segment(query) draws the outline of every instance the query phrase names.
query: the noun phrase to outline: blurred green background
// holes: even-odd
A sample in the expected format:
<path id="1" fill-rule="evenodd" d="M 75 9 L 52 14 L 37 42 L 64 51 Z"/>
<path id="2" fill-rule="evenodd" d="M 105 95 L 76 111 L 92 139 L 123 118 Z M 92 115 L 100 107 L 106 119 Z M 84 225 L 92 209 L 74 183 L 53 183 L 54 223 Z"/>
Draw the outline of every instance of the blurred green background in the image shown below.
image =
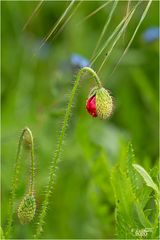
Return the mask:
<path id="1" fill-rule="evenodd" d="M 100 74 L 101 79 L 105 87 L 111 90 L 115 103 L 115 110 L 113 115 L 109 120 L 103 121 L 88 115 L 85 109 L 85 104 L 90 88 L 94 86 L 94 82 L 84 79 L 81 83 L 77 94 L 68 128 L 63 151 L 58 167 L 56 182 L 49 206 L 43 238 L 115 238 L 114 201 L 113 191 L 110 181 L 110 172 L 113 165 L 125 157 L 127 144 L 130 140 L 134 146 L 137 162 L 148 169 L 156 163 L 158 156 L 158 40 L 149 43 L 143 39 L 143 33 L 146 29 L 158 25 L 158 1 L 154 1 L 129 50 L 115 72 L 109 77 L 122 53 L 124 48 L 131 37 L 146 4 L 142 3 L 127 28 L 124 38 L 121 38 Z M 2 13 L 2 133 L 2 226 L 4 229 L 6 224 L 9 194 L 18 141 L 21 129 L 27 126 L 32 130 L 35 142 L 36 170 L 36 195 L 38 211 L 43 200 L 45 186 L 48 181 L 50 163 L 53 156 L 69 96 L 75 77 L 70 61 L 71 55 L 75 53 L 90 59 L 106 20 L 111 10 L 112 3 L 105 7 L 92 17 L 84 22 L 80 23 L 83 18 L 103 4 L 103 1 L 82 2 L 77 11 L 59 35 L 53 40 L 54 34 L 42 48 L 38 50 L 42 40 L 50 30 L 69 4 L 67 1 L 45 1 L 26 29 L 22 31 L 24 25 L 38 3 L 34 1 L 4 1 L 1 3 Z M 22 158 L 21 168 L 15 209 L 26 191 L 29 175 L 29 163 Z M 13 238 L 31 238 L 35 228 L 36 220 L 32 224 L 21 226 L 15 213 L 14 220 Z M 101 47 L 125 15 L 127 1 L 121 1 L 118 5 Z M 93 67 L 97 71 L 108 49 L 106 49 Z"/>

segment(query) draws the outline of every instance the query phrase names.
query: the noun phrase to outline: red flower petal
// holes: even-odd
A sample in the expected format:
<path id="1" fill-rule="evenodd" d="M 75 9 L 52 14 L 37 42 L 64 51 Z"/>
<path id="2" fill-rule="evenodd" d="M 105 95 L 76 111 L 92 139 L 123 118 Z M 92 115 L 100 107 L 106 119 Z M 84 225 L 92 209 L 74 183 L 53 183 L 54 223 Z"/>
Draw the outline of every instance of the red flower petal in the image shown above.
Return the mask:
<path id="1" fill-rule="evenodd" d="M 87 100 L 86 107 L 86 108 L 89 114 L 93 116 L 91 117 L 97 117 L 96 106 L 96 96 L 95 95 L 91 97 Z"/>

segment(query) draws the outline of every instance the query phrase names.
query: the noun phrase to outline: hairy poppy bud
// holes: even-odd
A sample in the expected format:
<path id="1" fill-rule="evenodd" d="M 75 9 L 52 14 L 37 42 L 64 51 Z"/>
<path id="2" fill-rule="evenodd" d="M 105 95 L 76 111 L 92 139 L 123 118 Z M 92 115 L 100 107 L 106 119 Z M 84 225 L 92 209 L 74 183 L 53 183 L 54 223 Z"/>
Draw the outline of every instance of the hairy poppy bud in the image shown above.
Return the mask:
<path id="1" fill-rule="evenodd" d="M 18 217 L 21 223 L 22 224 L 26 224 L 30 222 L 33 218 L 35 214 L 36 206 L 35 199 L 33 195 L 29 194 L 27 194 L 22 200 L 19 206 L 18 211 Z"/>
<path id="2" fill-rule="evenodd" d="M 113 108 L 113 102 L 112 98 L 109 93 L 106 89 L 102 87 L 101 88 L 95 87 L 97 88 L 92 89 L 91 93 L 90 91 L 89 99 L 88 99 L 86 104 L 86 108 L 89 113 L 90 114 L 94 117 L 98 117 L 97 116 L 102 119 L 104 119 L 108 118 L 112 114 Z"/>

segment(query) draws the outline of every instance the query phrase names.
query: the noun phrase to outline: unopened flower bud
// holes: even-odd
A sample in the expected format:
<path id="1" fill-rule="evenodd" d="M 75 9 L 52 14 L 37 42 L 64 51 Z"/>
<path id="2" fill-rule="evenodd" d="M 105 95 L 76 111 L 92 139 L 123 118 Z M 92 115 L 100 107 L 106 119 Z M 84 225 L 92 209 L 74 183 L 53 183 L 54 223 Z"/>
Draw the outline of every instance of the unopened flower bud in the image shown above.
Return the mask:
<path id="1" fill-rule="evenodd" d="M 22 224 L 26 224 L 30 222 L 34 217 L 36 209 L 36 204 L 34 196 L 30 194 L 27 194 L 22 200 L 19 206 L 18 211 L 18 217 L 21 223 Z"/>
<path id="2" fill-rule="evenodd" d="M 94 117 L 98 117 L 97 116 L 102 119 L 106 119 L 111 116 L 111 115 L 113 111 L 113 102 L 112 98 L 109 93 L 106 89 L 102 87 L 101 88 L 95 87 L 97 88 L 92 89 L 91 93 L 90 91 L 89 99 L 88 99 L 86 104 L 86 108 L 89 113 L 90 114 Z"/>

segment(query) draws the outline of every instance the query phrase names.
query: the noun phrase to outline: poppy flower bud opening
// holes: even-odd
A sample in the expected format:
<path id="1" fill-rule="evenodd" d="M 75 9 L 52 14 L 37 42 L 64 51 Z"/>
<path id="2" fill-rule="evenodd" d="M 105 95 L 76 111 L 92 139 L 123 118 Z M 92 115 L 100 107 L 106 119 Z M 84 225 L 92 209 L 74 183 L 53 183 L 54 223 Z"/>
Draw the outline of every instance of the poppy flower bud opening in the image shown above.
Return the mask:
<path id="1" fill-rule="evenodd" d="M 89 114 L 93 116 L 93 117 L 97 117 L 97 116 L 102 119 L 106 119 L 110 117 L 113 111 L 113 102 L 112 98 L 109 93 L 106 89 L 102 87 L 103 88 L 95 88 L 90 92 L 89 99 L 88 99 L 86 104 L 86 108 Z"/>
<path id="2" fill-rule="evenodd" d="M 92 117 L 97 117 L 96 106 L 96 96 L 94 95 L 92 96 L 88 99 L 88 100 L 86 104 L 86 108 L 88 112 L 88 113 L 92 115 Z"/>

